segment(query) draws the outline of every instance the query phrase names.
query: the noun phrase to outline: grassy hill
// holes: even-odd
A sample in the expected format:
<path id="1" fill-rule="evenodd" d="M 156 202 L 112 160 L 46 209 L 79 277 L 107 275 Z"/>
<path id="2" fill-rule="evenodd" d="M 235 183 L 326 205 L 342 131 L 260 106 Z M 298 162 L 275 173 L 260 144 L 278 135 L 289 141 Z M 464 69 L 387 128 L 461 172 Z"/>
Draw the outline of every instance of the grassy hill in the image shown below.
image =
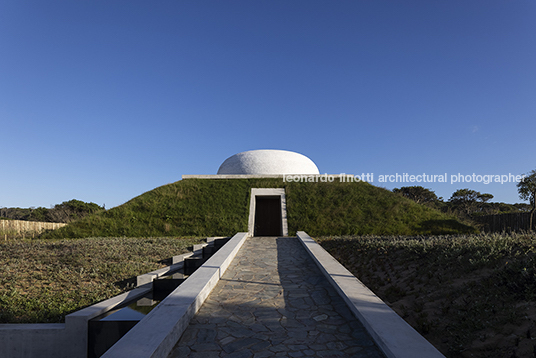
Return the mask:
<path id="1" fill-rule="evenodd" d="M 121 236 L 136 237 L 177 236 L 222 236 L 247 231 L 248 223 L 250 188 L 275 188 L 284 187 L 286 191 L 289 234 L 293 235 L 298 230 L 303 230 L 312 235 L 362 235 L 366 234 L 387 235 L 446 234 L 475 232 L 474 228 L 463 224 L 451 217 L 388 191 L 363 182 L 357 183 L 304 183 L 284 182 L 280 179 L 243 179 L 239 180 L 213 179 L 187 179 L 156 188 L 137 197 L 120 206 L 90 215 L 63 228 L 44 234 L 44 238 L 68 238 Z"/>

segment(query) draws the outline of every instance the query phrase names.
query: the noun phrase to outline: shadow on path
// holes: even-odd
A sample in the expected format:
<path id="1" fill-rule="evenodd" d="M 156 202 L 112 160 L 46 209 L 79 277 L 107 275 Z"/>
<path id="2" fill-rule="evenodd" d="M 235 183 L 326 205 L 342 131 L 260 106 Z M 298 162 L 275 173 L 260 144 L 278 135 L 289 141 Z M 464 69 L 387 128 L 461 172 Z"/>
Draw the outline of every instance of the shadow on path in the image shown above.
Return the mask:
<path id="1" fill-rule="evenodd" d="M 190 324 L 169 357 L 271 357 L 275 356 L 306 357 L 383 357 L 369 335 L 321 273 L 296 238 L 256 237 L 249 238 Z"/>

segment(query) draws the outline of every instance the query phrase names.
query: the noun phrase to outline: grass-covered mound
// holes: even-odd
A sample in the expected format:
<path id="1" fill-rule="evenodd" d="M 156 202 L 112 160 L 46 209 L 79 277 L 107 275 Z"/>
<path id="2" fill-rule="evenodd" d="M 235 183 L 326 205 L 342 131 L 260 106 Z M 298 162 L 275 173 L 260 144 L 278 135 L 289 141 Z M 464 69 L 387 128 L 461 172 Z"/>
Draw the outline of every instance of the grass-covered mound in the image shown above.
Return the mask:
<path id="1" fill-rule="evenodd" d="M 312 235 L 333 235 L 396 234 L 401 235 L 473 232 L 473 228 L 465 225 L 450 217 L 437 211 L 413 202 L 389 191 L 366 183 L 341 183 L 337 181 L 330 183 L 306 183 L 284 182 L 280 179 L 187 179 L 156 188 L 137 197 L 122 205 L 103 212 L 96 213 L 43 236 L 47 238 L 69 238 L 123 236 L 135 237 L 174 236 L 224 236 L 248 230 L 249 201 L 251 188 L 275 188 L 284 187 L 286 191 L 289 234 L 294 234 L 298 230 L 303 230 Z"/>

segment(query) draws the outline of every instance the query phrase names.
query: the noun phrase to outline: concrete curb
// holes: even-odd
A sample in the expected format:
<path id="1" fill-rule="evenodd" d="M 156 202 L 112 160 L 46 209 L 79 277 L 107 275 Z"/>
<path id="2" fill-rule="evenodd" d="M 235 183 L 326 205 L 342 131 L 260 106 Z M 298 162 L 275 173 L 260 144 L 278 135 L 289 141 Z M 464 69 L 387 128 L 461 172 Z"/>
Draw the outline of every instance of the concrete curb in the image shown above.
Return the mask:
<path id="1" fill-rule="evenodd" d="M 171 257 L 171 265 L 136 277 L 136 288 L 74 312 L 66 316 L 64 324 L 41 323 L 37 324 L 0 324 L 0 347 L 1 345 L 0 357 L 8 356 L 14 358 L 41 357 L 55 357 L 59 358 L 86 357 L 88 340 L 88 321 L 125 303 L 138 298 L 152 291 L 152 280 L 178 270 L 183 267 L 185 258 L 202 255 L 204 246 L 213 245 L 214 240 L 225 237 L 207 238 L 207 243 L 194 245 L 193 251 Z"/>
<path id="2" fill-rule="evenodd" d="M 163 276 L 171 272 L 177 271 L 184 267 L 184 259 L 197 255 L 200 255 L 202 252 L 202 248 L 196 251 L 183 254 L 172 257 L 172 265 L 168 266 L 136 277 L 136 288 L 151 282 L 158 278 Z"/>
<path id="3" fill-rule="evenodd" d="M 101 357 L 106 358 L 148 358 L 167 357 L 175 345 L 193 317 L 208 296 L 238 252 L 248 236 L 248 233 L 237 233 L 220 249 L 175 290 Z"/>
<path id="4" fill-rule="evenodd" d="M 203 248 L 210 245 L 213 245 L 214 240 L 218 238 L 225 238 L 223 237 L 219 237 L 215 238 L 214 237 L 210 238 L 207 238 L 207 243 L 193 245 L 193 251 L 184 254 L 173 256 L 171 259 L 172 264 L 163 268 L 156 270 L 150 272 L 142 275 L 137 276 L 136 281 L 136 287 L 139 287 L 155 280 L 156 279 L 168 274 L 169 273 L 177 271 L 184 267 L 184 259 L 197 256 L 202 256 L 203 252 Z"/>
<path id="5" fill-rule="evenodd" d="M 379 298 L 308 235 L 302 231 L 298 231 L 297 235 L 300 241 L 322 272 L 346 302 L 353 313 L 362 323 L 379 347 L 388 358 L 412 358 L 417 357 L 428 358 L 445 357 L 441 353 Z"/>

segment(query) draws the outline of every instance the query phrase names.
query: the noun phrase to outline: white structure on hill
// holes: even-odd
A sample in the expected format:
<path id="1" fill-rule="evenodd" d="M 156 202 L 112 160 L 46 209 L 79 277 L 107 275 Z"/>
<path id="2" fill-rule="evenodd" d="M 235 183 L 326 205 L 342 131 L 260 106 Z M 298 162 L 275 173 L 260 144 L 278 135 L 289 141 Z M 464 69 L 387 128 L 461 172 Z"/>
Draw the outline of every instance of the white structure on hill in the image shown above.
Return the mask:
<path id="1" fill-rule="evenodd" d="M 280 150 L 252 150 L 235 154 L 224 161 L 221 165 L 217 173 L 219 175 L 267 175 L 298 174 L 319 174 L 319 170 L 314 162 L 306 156 L 295 152 Z"/>

